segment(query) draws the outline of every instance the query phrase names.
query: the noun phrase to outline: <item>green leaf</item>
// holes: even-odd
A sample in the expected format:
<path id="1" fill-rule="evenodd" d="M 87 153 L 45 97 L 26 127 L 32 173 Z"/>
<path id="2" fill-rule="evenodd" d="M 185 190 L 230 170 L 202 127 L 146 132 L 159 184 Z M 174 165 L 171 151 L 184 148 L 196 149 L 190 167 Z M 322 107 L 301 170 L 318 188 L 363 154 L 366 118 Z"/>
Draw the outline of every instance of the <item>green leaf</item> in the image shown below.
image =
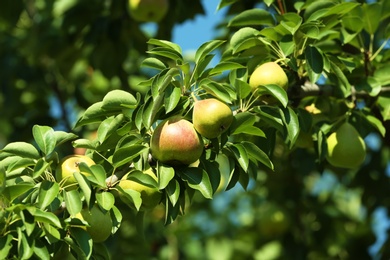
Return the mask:
<path id="1" fill-rule="evenodd" d="M 4 169 L 5 168 L 0 167 L 0 195 L 2 194 L 5 188 L 6 184 L 6 173 Z"/>
<path id="2" fill-rule="evenodd" d="M 35 254 L 38 258 L 39 259 L 50 259 L 50 255 L 46 244 L 39 240 L 35 240 L 34 247 L 33 246 L 34 256 Z"/>
<path id="3" fill-rule="evenodd" d="M 9 257 L 9 253 L 13 245 L 11 242 L 13 240 L 13 236 L 10 234 L 6 234 L 8 235 L 0 236 L 0 259 L 6 259 Z"/>
<path id="4" fill-rule="evenodd" d="M 124 115 L 122 114 L 118 114 L 120 115 L 109 117 L 102 122 L 101 123 L 98 128 L 97 132 L 98 140 L 101 142 L 99 143 L 103 143 L 107 137 L 111 135 L 114 131 L 120 127 L 124 119 Z"/>
<path id="5" fill-rule="evenodd" d="M 0 153 L 3 152 L 22 157 L 27 158 L 35 159 L 39 159 L 41 157 L 38 151 L 32 144 L 24 142 L 14 142 L 7 144 L 1 151 L 0 149 Z"/>
<path id="6" fill-rule="evenodd" d="M 72 228 L 71 232 L 72 236 L 76 241 L 76 242 L 78 249 L 82 249 L 80 250 L 83 252 L 78 252 L 78 258 L 76 259 L 80 259 L 80 253 L 82 257 L 85 257 L 85 259 L 90 259 L 92 254 L 93 245 L 93 241 L 87 231 L 81 228 L 75 227 L 77 228 Z M 74 249 L 73 246 L 72 249 Z"/>
<path id="7" fill-rule="evenodd" d="M 154 45 L 171 49 L 181 54 L 182 52 L 181 47 L 177 44 L 173 43 L 169 41 L 157 39 L 150 39 L 148 42 L 148 44 Z"/>
<path id="8" fill-rule="evenodd" d="M 86 110 L 76 123 L 75 127 L 79 127 L 85 125 L 93 123 L 97 123 L 102 121 L 108 116 L 115 114 L 113 111 L 107 111 L 103 109 L 102 110 L 103 100 L 99 102 L 95 103 L 88 107 Z"/>
<path id="9" fill-rule="evenodd" d="M 208 174 L 203 169 L 199 168 L 191 167 L 186 167 L 188 168 L 178 169 L 181 178 L 188 183 L 189 186 L 194 189 L 200 191 L 201 194 L 206 198 L 211 199 L 213 195 L 213 190 Z"/>
<path id="10" fill-rule="evenodd" d="M 237 93 L 237 98 L 241 99 L 245 99 L 251 92 L 252 90 L 249 84 L 246 82 L 239 79 L 235 79 L 235 83 L 234 85 L 236 89 Z"/>
<path id="11" fill-rule="evenodd" d="M 238 30 L 238 31 L 233 34 L 230 40 L 230 46 L 232 47 L 233 53 L 234 54 L 252 47 L 259 45 L 259 46 L 264 45 L 260 39 L 258 38 L 259 36 L 259 31 L 255 29 L 249 27 L 245 27 Z"/>
<path id="12" fill-rule="evenodd" d="M 289 107 L 287 109 L 283 109 L 282 119 L 286 128 L 287 132 L 287 140 L 291 149 L 293 146 L 298 136 L 300 127 L 299 125 L 299 121 L 298 117 L 294 111 Z"/>
<path id="13" fill-rule="evenodd" d="M 268 94 L 266 95 L 270 95 L 276 98 L 280 103 L 283 107 L 287 107 L 288 103 L 288 99 L 287 92 L 282 88 L 278 85 L 274 84 L 268 84 L 266 85 L 262 85 L 260 89 L 259 87 L 260 93 L 261 95 Z"/>
<path id="14" fill-rule="evenodd" d="M 28 238 L 26 234 L 21 230 L 24 228 L 20 227 L 17 227 L 18 241 L 18 257 L 21 259 L 30 259 L 33 254 L 33 246 L 34 240 Z"/>
<path id="15" fill-rule="evenodd" d="M 52 182 L 47 180 L 43 180 L 40 185 L 39 189 L 38 198 L 38 207 L 43 210 L 44 209 L 49 206 L 58 195 L 59 191 L 59 186 L 57 182 Z"/>
<path id="16" fill-rule="evenodd" d="M 259 148 L 259 147 L 252 143 L 251 142 L 243 141 L 241 143 L 247 152 L 248 155 L 251 160 L 255 162 L 257 161 L 261 163 L 267 167 L 272 170 L 274 170 L 274 166 L 272 162 L 266 153 Z"/>
<path id="17" fill-rule="evenodd" d="M 172 60 L 176 63 L 182 63 L 183 59 L 182 54 L 176 50 L 172 49 L 173 48 L 161 47 L 156 47 L 151 50 L 147 51 L 148 54 L 164 57 Z"/>
<path id="18" fill-rule="evenodd" d="M 295 33 L 299 28 L 302 22 L 302 17 L 297 14 L 293 13 L 285 13 L 284 15 L 283 13 L 282 19 L 280 22 L 281 25 L 286 29 L 293 35 L 295 34 Z"/>
<path id="19" fill-rule="evenodd" d="M 173 206 L 175 206 L 178 201 L 180 197 L 180 185 L 178 181 L 174 179 L 172 179 L 165 188 L 166 193 L 169 199 Z"/>
<path id="20" fill-rule="evenodd" d="M 174 168 L 163 164 L 158 162 L 157 169 L 157 174 L 158 180 L 159 190 L 165 189 L 170 182 L 174 177 L 175 176 L 175 172 Z"/>
<path id="21" fill-rule="evenodd" d="M 236 143 L 237 144 L 232 144 L 228 146 L 229 150 L 231 151 L 241 167 L 245 172 L 247 172 L 249 164 L 249 158 L 247 152 L 245 148 L 242 144 Z"/>
<path id="22" fill-rule="evenodd" d="M 306 69 L 308 73 L 311 82 L 313 83 L 317 82 L 320 77 L 323 70 L 324 64 L 323 57 L 320 51 L 317 47 L 313 46 L 307 46 L 305 50 L 305 56 L 307 61 L 306 65 Z"/>
<path id="23" fill-rule="evenodd" d="M 374 97 L 380 94 L 381 88 L 382 87 L 380 83 L 374 77 L 370 76 L 368 76 L 363 79 L 355 85 L 355 89 L 358 91 L 364 91 L 368 93 L 369 95 Z"/>
<path id="24" fill-rule="evenodd" d="M 149 149 L 143 145 L 132 145 L 134 146 L 123 147 L 116 150 L 113 155 L 112 160 L 114 167 L 119 167 L 125 164 L 130 162 L 139 155 L 146 149 Z"/>
<path id="25" fill-rule="evenodd" d="M 72 142 L 73 147 L 78 148 L 83 148 L 95 150 L 98 146 L 100 144 L 96 141 L 92 141 L 88 139 L 78 139 Z"/>
<path id="26" fill-rule="evenodd" d="M 34 167 L 33 177 L 34 179 L 39 177 L 40 176 L 50 167 L 50 163 L 46 162 L 47 161 L 43 159 L 45 158 L 40 158 L 36 163 Z"/>
<path id="27" fill-rule="evenodd" d="M 110 209 L 114 206 L 115 200 L 114 196 L 113 194 L 109 192 L 103 192 L 105 191 L 96 193 L 96 198 L 98 203 L 103 209 L 107 211 L 112 210 Z"/>
<path id="28" fill-rule="evenodd" d="M 231 100 L 236 98 L 231 96 L 235 94 L 233 93 L 225 86 L 220 83 L 206 78 L 206 79 L 201 80 L 199 83 L 199 87 L 206 91 L 208 93 L 229 104 L 233 103 L 232 102 Z"/>
<path id="29" fill-rule="evenodd" d="M 77 135 L 73 134 L 74 133 L 69 133 L 62 131 L 56 131 L 55 130 L 54 135 L 56 142 L 56 146 L 58 146 L 66 142 L 73 140 L 77 138 Z"/>
<path id="30" fill-rule="evenodd" d="M 27 167 L 35 165 L 37 163 L 36 160 L 29 158 L 25 158 L 17 157 L 17 159 L 15 158 L 17 160 L 10 160 L 7 169 L 6 167 L 8 173 L 9 172 L 22 168 L 23 169 Z M 38 161 L 43 160 L 41 157 Z M 11 157 L 6 157 L 9 158 Z"/>
<path id="31" fill-rule="evenodd" d="M 238 134 L 239 134 L 246 128 L 253 126 L 257 119 L 255 115 L 249 112 L 245 111 L 246 112 L 241 112 L 236 114 L 234 117 L 234 119 L 230 127 L 230 131 L 231 135 Z"/>
<path id="32" fill-rule="evenodd" d="M 34 139 L 41 151 L 46 155 L 50 154 L 54 149 L 56 145 L 56 140 L 54 135 L 54 131 L 51 127 L 47 126 L 34 125 L 32 129 Z"/>
<path id="33" fill-rule="evenodd" d="M 50 224 L 58 228 L 62 228 L 61 222 L 55 214 L 51 212 L 44 211 L 40 209 L 33 206 L 29 207 L 27 209 L 32 216 L 34 217 L 35 221 L 40 222 L 45 222 Z"/>
<path id="34" fill-rule="evenodd" d="M 102 103 L 101 108 L 105 110 L 120 110 L 124 108 L 135 108 L 137 104 L 137 100 L 136 99 L 133 95 L 128 92 L 121 90 L 116 89 L 118 90 L 113 90 L 107 93 L 104 97 Z"/>
<path id="35" fill-rule="evenodd" d="M 382 7 L 380 3 L 374 3 L 368 4 L 364 3 L 362 7 L 363 11 L 363 24 L 364 30 L 368 32 L 370 34 L 375 34 L 379 26 L 381 19 L 382 11 Z"/>
<path id="36" fill-rule="evenodd" d="M 228 27 L 240 27 L 258 25 L 265 25 L 272 26 L 276 23 L 272 15 L 268 12 L 262 9 L 249 9 L 251 10 L 246 10 L 240 13 L 232 19 L 230 21 L 228 25 Z"/>
<path id="37" fill-rule="evenodd" d="M 89 172 L 92 174 L 89 176 L 87 176 L 87 179 L 91 182 L 95 183 L 96 184 L 100 187 L 102 188 L 106 188 L 107 187 L 106 180 L 106 172 L 103 166 L 99 164 L 93 165 L 89 167 L 88 166 L 88 165 L 84 163 L 80 163 L 79 166 L 80 171 L 83 172 Z"/>
<path id="38" fill-rule="evenodd" d="M 226 41 L 218 40 L 212 40 L 202 44 L 197 50 L 195 54 L 195 63 L 197 63 L 202 60 L 209 54 L 223 44 Z"/>
<path id="39" fill-rule="evenodd" d="M 45 239 L 46 239 L 50 242 L 48 243 L 52 243 L 52 244 L 57 242 L 61 239 L 61 235 L 57 228 L 53 227 L 52 225 L 47 222 L 43 222 L 43 227 L 42 227 L 45 234 Z"/>
<path id="40" fill-rule="evenodd" d="M 163 62 L 156 58 L 146 58 L 141 64 L 142 67 L 146 67 L 159 70 L 163 70 L 167 68 L 165 64 Z"/>
<path id="41" fill-rule="evenodd" d="M 331 60 L 330 62 L 331 70 L 336 76 L 340 87 L 339 88 L 342 92 L 345 98 L 346 97 L 349 95 L 350 95 L 351 87 L 350 83 L 349 83 L 348 79 L 345 75 L 342 70 L 336 63 L 336 62 Z"/>
<path id="42" fill-rule="evenodd" d="M 3 193 L 8 200 L 11 201 L 12 201 L 23 194 L 33 189 L 34 185 L 33 183 L 25 182 L 21 182 L 11 186 L 6 186 L 3 191 Z"/>
<path id="43" fill-rule="evenodd" d="M 172 86 L 169 86 L 166 90 L 166 92 L 164 100 L 165 109 L 166 113 L 168 113 L 174 110 L 178 104 L 181 98 L 182 91 L 181 88 Z"/>
<path id="44" fill-rule="evenodd" d="M 82 207 L 82 204 L 80 196 L 78 191 L 76 190 L 71 190 L 69 191 L 64 191 L 64 197 L 66 208 L 70 215 L 73 216 L 74 216 L 81 211 Z"/>
<path id="45" fill-rule="evenodd" d="M 217 10 L 219 10 L 226 6 L 230 5 L 240 0 L 220 0 L 218 5 Z"/>
<path id="46" fill-rule="evenodd" d="M 383 96 L 379 96 L 377 100 L 378 107 L 380 111 L 381 115 L 382 116 L 384 121 L 386 121 L 390 119 L 390 97 Z"/>
<path id="47" fill-rule="evenodd" d="M 115 188 L 119 191 L 120 197 L 121 200 L 126 203 L 130 205 L 128 206 L 133 206 L 138 210 L 139 210 L 142 204 L 142 201 L 140 192 L 130 189 L 124 189 L 117 185 Z"/>
<path id="48" fill-rule="evenodd" d="M 90 205 L 91 193 L 91 189 L 88 178 L 83 174 L 77 171 L 78 172 L 74 172 L 73 175 L 79 186 L 79 187 L 84 195 L 85 200 L 88 206 Z M 84 170 L 83 172 L 85 172 Z"/>
<path id="49" fill-rule="evenodd" d="M 371 115 L 367 115 L 366 118 L 373 127 L 378 130 L 378 132 L 383 136 L 381 137 L 385 137 L 386 131 L 386 129 L 381 121 L 382 120 L 380 120 L 374 116 Z"/>
<path id="50" fill-rule="evenodd" d="M 217 75 L 230 70 L 241 69 L 247 68 L 246 67 L 238 63 L 234 62 L 222 62 L 218 64 L 209 72 L 210 77 L 211 76 Z"/>

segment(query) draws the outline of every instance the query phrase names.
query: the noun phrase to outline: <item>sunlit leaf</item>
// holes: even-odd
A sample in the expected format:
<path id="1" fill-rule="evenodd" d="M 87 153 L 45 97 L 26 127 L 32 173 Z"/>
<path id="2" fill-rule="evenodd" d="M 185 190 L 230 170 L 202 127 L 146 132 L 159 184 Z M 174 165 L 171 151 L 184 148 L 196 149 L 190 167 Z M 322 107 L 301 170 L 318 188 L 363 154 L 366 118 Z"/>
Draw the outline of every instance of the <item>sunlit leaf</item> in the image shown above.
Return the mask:
<path id="1" fill-rule="evenodd" d="M 197 63 L 205 57 L 224 43 L 226 41 L 218 40 L 212 40 L 202 44 L 197 50 L 195 54 L 195 62 Z"/>
<path id="2" fill-rule="evenodd" d="M 40 155 L 38 151 L 32 144 L 25 142 L 14 142 L 7 144 L 1 151 L 0 149 L 0 153 L 3 152 L 22 157 L 35 159 L 39 159 Z"/>
<path id="3" fill-rule="evenodd" d="M 200 191 L 201 194 L 206 198 L 211 199 L 213 195 L 213 189 L 209 179 L 208 175 L 205 171 L 200 168 L 190 167 L 186 168 L 180 169 L 177 171 L 180 173 L 180 177 L 187 182 L 190 187 L 196 190 Z"/>
<path id="4" fill-rule="evenodd" d="M 271 26 L 275 24 L 275 21 L 273 17 L 270 13 L 265 10 L 261 9 L 249 9 L 251 10 L 246 10 L 240 13 L 232 19 L 230 21 L 228 25 L 229 27 L 238 26 L 242 27 L 246 26 L 261 25 L 266 25 Z"/>
<path id="5" fill-rule="evenodd" d="M 38 206 L 40 209 L 44 209 L 49 206 L 58 195 L 59 191 L 59 186 L 57 182 L 53 182 L 45 180 L 41 182 L 39 189 L 38 202 Z"/>
<path id="6" fill-rule="evenodd" d="M 96 194 L 96 198 L 98 203 L 104 210 L 109 211 L 113 206 L 115 202 L 115 199 L 113 194 L 109 192 L 99 192 L 97 193 Z"/>
<path id="7" fill-rule="evenodd" d="M 33 136 L 35 141 L 42 152 L 47 155 L 51 153 L 54 149 L 56 145 L 56 139 L 54 135 L 54 131 L 51 127 L 47 126 L 34 125 L 32 129 Z"/>
<path id="8" fill-rule="evenodd" d="M 64 191 L 64 197 L 66 208 L 70 215 L 73 216 L 74 216 L 81 211 L 82 207 L 82 202 L 78 191 L 76 190 L 71 190 L 67 191 Z"/>
<path id="9" fill-rule="evenodd" d="M 180 185 L 177 180 L 173 179 L 172 179 L 165 188 L 165 190 L 169 199 L 172 204 L 172 205 L 176 205 L 177 201 L 178 202 L 180 195 Z"/>
<path id="10" fill-rule="evenodd" d="M 150 57 L 151 58 L 147 58 L 142 62 L 141 66 L 143 67 L 154 68 L 152 69 L 162 70 L 166 69 L 166 65 L 161 61 L 159 59 Z"/>
<path id="11" fill-rule="evenodd" d="M 132 145 L 134 146 L 125 147 L 117 149 L 114 153 L 112 158 L 112 162 L 115 167 L 118 167 L 130 162 L 139 155 L 146 149 L 149 149 L 143 145 Z"/>
<path id="12" fill-rule="evenodd" d="M 112 90 L 105 95 L 102 102 L 101 108 L 105 110 L 120 110 L 126 107 L 130 108 L 134 108 L 137 104 L 137 101 L 135 97 L 131 94 L 130 93 L 123 90 Z"/>
<path id="13" fill-rule="evenodd" d="M 157 174 L 159 187 L 157 187 L 161 190 L 165 188 L 171 181 L 174 178 L 175 172 L 174 168 L 163 164 L 162 163 L 158 163 L 158 167 Z"/>

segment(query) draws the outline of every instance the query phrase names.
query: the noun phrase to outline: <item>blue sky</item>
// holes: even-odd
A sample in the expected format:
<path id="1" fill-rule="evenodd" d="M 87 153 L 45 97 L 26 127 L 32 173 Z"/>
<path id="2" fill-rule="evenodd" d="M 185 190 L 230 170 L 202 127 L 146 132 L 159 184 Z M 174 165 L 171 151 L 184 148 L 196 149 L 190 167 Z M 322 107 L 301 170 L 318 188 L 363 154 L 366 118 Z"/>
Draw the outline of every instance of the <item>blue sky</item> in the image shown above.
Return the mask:
<path id="1" fill-rule="evenodd" d="M 202 0 L 202 3 L 205 10 L 206 15 L 198 15 L 192 20 L 186 22 L 182 24 L 176 26 L 173 32 L 173 36 L 172 41 L 182 47 L 183 53 L 191 52 L 195 50 L 202 44 L 213 39 L 216 35 L 217 32 L 214 29 L 217 22 L 221 20 L 224 16 L 226 9 L 222 9 L 217 12 L 217 7 L 219 3 L 219 0 Z"/>

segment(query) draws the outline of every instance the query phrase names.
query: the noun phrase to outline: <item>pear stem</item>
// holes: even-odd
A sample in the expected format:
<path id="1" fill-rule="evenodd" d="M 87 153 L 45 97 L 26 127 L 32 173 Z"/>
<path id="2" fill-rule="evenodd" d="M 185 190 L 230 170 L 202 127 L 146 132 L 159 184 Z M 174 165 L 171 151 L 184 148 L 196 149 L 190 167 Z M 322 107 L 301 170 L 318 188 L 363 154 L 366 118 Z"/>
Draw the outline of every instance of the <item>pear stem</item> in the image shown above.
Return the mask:
<path id="1" fill-rule="evenodd" d="M 199 99 L 195 96 L 194 92 L 191 92 L 191 96 L 194 102 L 197 102 L 198 100 Z"/>

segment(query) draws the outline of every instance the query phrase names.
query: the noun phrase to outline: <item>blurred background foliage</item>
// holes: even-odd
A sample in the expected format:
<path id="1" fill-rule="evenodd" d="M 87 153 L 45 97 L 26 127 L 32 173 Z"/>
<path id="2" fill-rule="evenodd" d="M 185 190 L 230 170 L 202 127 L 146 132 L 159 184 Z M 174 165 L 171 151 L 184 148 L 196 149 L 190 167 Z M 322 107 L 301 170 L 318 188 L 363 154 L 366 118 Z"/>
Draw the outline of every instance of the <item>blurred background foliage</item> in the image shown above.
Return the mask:
<path id="1" fill-rule="evenodd" d="M 390 227 L 387 213 L 390 203 L 389 130 L 384 139 L 375 134 L 369 134 L 366 139 L 368 146 L 368 157 L 363 167 L 356 171 L 320 168 L 316 163 L 316 156 L 313 149 L 303 145 L 290 151 L 282 142 L 277 143 L 273 156 L 275 173 L 260 171 L 256 180 L 251 180 L 247 192 L 238 186 L 226 192 L 219 192 L 213 200 L 195 199 L 185 216 L 168 226 L 164 226 L 164 209 L 159 207 L 146 213 L 145 224 L 146 241 L 142 241 L 136 227 L 136 213 L 130 209 L 123 211 L 124 221 L 117 235 L 106 242 L 113 258 L 134 259 L 257 259 L 388 259 L 390 255 L 389 241 L 386 235 Z M 157 26 L 155 31 L 151 32 L 131 18 L 128 13 L 126 0 L 58 0 L 54 1 L 36 0 L 14 0 L 1 3 L 0 12 L 0 147 L 12 141 L 31 140 L 31 129 L 34 124 L 47 125 L 70 132 L 79 114 L 91 104 L 100 100 L 111 89 L 122 89 L 133 93 L 146 91 L 138 88 L 137 83 L 149 77 L 148 72 L 139 69 L 148 49 L 146 42 L 150 37 L 171 40 L 174 26 L 204 14 L 204 9 L 200 0 L 170 0 L 169 13 Z M 231 16 L 258 5 L 264 7 L 258 0 L 238 1 L 227 8 L 225 17 L 216 28 L 220 33 L 216 38 L 227 39 L 232 33 L 226 26 Z M 81 128 L 75 130 L 79 136 L 88 136 L 94 129 Z M 292 9 L 293 1 L 286 1 L 287 9 Z M 71 145 L 62 154 L 72 153 Z"/>

